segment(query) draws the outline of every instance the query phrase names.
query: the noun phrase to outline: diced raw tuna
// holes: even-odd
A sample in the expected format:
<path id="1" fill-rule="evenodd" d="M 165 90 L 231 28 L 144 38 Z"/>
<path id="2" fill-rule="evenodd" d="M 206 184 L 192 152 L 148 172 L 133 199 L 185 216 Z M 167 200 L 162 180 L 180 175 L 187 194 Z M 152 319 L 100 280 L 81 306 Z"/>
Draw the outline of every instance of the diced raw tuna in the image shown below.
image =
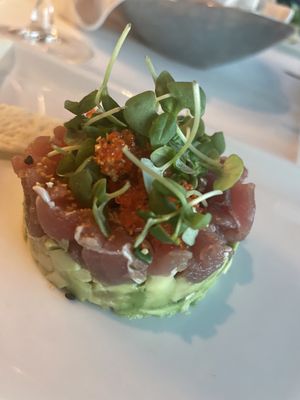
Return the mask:
<path id="1" fill-rule="evenodd" d="M 186 249 L 182 249 L 177 246 L 173 245 L 165 244 L 155 239 L 152 239 L 151 242 L 153 250 L 153 261 L 150 266 L 148 271 L 150 275 L 163 275 L 165 276 L 174 275 L 178 272 L 180 272 L 187 268 L 188 264 L 193 256 L 192 252 Z"/>
<path id="2" fill-rule="evenodd" d="M 54 132 L 54 137 L 51 142 L 57 146 L 62 147 L 66 145 L 64 139 L 66 132 L 66 128 L 63 126 L 58 126 L 54 129 L 53 134 Z"/>
<path id="3" fill-rule="evenodd" d="M 37 197 L 36 204 L 36 208 L 37 212 L 38 220 L 44 232 L 49 236 L 57 240 L 73 240 L 76 227 L 81 224 L 83 220 L 88 220 L 93 217 L 91 215 L 91 210 L 85 209 L 79 209 L 71 211 L 67 211 L 61 208 L 56 206 L 52 208 L 43 200 L 39 197 Z"/>
<path id="4" fill-rule="evenodd" d="M 253 223 L 255 214 L 255 202 L 254 193 L 255 185 L 251 183 L 244 184 L 239 181 L 229 190 L 222 196 L 214 197 L 208 200 L 209 205 L 208 210 L 213 216 L 213 223 L 219 227 L 225 238 L 229 242 L 235 242 L 243 240 L 249 233 Z"/>
<path id="5" fill-rule="evenodd" d="M 218 232 L 212 225 L 211 227 L 199 231 L 195 244 L 193 247 L 193 257 L 188 266 L 180 275 L 192 282 L 199 282 L 203 280 L 220 268 L 232 251 L 230 247 L 226 245 L 223 235 Z"/>
<path id="6" fill-rule="evenodd" d="M 127 282 L 132 282 L 127 267 L 128 260 L 122 252 L 122 247 L 128 243 L 132 243 L 132 239 L 122 228 L 117 228 L 112 236 L 104 243 L 102 247 L 95 251 L 83 248 L 82 253 L 82 257 L 85 265 L 95 278 L 107 284 L 117 284 Z"/>
<path id="7" fill-rule="evenodd" d="M 164 244 L 152 237 L 148 240 L 149 248 L 153 256 L 153 260 L 150 266 L 134 256 L 132 249 L 134 238 L 127 233 L 123 226 L 112 227 L 112 235 L 108 240 L 104 237 L 94 219 L 91 209 L 84 209 L 80 208 L 67 184 L 56 177 L 56 168 L 61 155 L 46 157 L 52 149 L 52 145 L 64 146 L 65 127 L 59 127 L 54 130 L 54 138 L 44 137 L 36 138 L 23 155 L 14 157 L 12 163 L 15 171 L 21 179 L 25 198 L 25 219 L 30 235 L 40 237 L 45 234 L 54 239 L 59 241 L 64 239 L 69 241 L 69 253 L 75 261 L 85 266 L 95 278 L 106 284 L 116 284 L 134 281 L 141 284 L 147 275 L 180 276 L 184 277 L 191 282 L 200 282 L 219 269 L 231 254 L 233 249 L 227 244 L 243 240 L 249 232 L 253 222 L 255 212 L 254 185 L 243 183 L 247 175 L 247 169 L 239 181 L 221 196 L 216 196 L 209 199 L 207 211 L 213 215 L 212 225 L 208 228 L 199 231 L 194 247 L 182 247 Z M 201 191 L 208 191 L 212 189 L 214 175 L 210 173 L 202 183 Z"/>

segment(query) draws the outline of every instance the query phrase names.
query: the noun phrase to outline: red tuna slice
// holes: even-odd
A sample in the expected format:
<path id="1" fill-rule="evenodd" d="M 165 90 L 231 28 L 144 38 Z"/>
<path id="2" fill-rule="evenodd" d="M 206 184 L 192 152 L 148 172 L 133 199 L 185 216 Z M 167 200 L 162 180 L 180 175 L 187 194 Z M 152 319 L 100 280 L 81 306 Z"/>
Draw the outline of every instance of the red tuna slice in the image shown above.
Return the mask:
<path id="1" fill-rule="evenodd" d="M 52 159 L 45 159 L 43 165 L 37 166 L 38 165 L 31 166 L 27 166 L 23 161 L 23 156 L 21 162 L 25 167 L 21 166 L 18 171 L 19 177 L 20 175 L 24 194 L 24 206 L 25 220 L 28 230 L 28 231 L 31 236 L 40 237 L 44 234 L 39 222 L 36 209 L 36 201 L 37 195 L 32 188 L 34 186 L 38 183 L 45 183 L 49 178 L 52 174 L 56 167 L 57 161 Z M 18 163 L 18 159 L 15 158 L 13 162 Z M 16 165 L 14 163 L 14 168 Z"/>
<path id="2" fill-rule="evenodd" d="M 20 177 L 26 176 L 26 172 L 31 169 L 36 168 L 41 174 L 42 169 L 38 168 L 37 163 L 51 151 L 52 149 L 50 137 L 45 136 L 38 137 L 28 146 L 23 155 L 17 155 L 12 158 L 12 163 L 15 173 Z M 46 166 L 47 173 L 54 172 L 58 162 L 58 160 L 61 158 L 56 156 L 43 161 Z M 32 157 L 32 163 L 26 163 L 25 161 L 28 156 Z"/>
<path id="3" fill-rule="evenodd" d="M 21 179 L 24 195 L 24 212 L 25 220 L 29 235 L 36 237 L 40 237 L 44 235 L 43 231 L 38 220 L 36 209 L 36 197 L 37 197 L 36 193 L 32 190 L 32 186 L 36 184 L 40 180 L 40 176 L 37 172 L 35 168 L 28 168 Z"/>
<path id="4" fill-rule="evenodd" d="M 223 195 L 209 200 L 209 204 L 208 211 L 212 213 L 213 217 L 213 223 L 220 227 L 220 229 L 228 242 L 236 242 L 245 239 L 249 233 L 253 223 L 255 214 L 255 200 L 254 193 L 255 185 L 251 183 L 245 184 L 238 182 Z"/>
<path id="5" fill-rule="evenodd" d="M 254 197 L 255 186 L 253 183 L 243 184 L 239 182 L 230 190 L 230 195 L 231 201 L 230 205 L 231 207 L 230 211 L 232 216 L 234 217 L 238 225 L 238 229 L 229 229 L 224 231 L 227 240 L 232 242 L 244 240 L 249 233 L 251 228 L 253 224 L 255 213 L 256 208 L 255 203 L 255 195 Z"/>
<path id="6" fill-rule="evenodd" d="M 58 126 L 54 129 L 53 134 L 54 132 L 54 137 L 51 142 L 57 146 L 62 147 L 66 145 L 64 140 L 67 129 L 63 126 Z"/>
<path id="7" fill-rule="evenodd" d="M 102 247 L 99 248 L 98 251 L 91 250 L 87 248 L 83 248 L 82 257 L 85 265 L 92 274 L 94 278 L 104 283 L 113 285 L 132 281 L 129 274 L 127 266 L 128 260 L 122 251 L 124 245 L 132 243 L 132 238 L 121 228 L 117 228 L 108 240 L 106 240 Z"/>
<path id="8" fill-rule="evenodd" d="M 82 250 L 82 246 L 79 245 L 75 240 L 71 240 L 70 242 L 69 240 L 68 252 L 72 259 L 77 263 L 81 265 L 83 265 L 83 262 L 81 254 Z"/>
<path id="9" fill-rule="evenodd" d="M 51 142 L 51 138 L 48 136 L 40 136 L 36 138 L 35 138 L 33 142 L 29 145 L 25 151 L 25 155 L 30 155 L 34 157 L 42 157 L 48 154 L 52 149 Z"/>
<path id="10" fill-rule="evenodd" d="M 222 235 L 215 230 L 212 225 L 210 228 L 201 230 L 200 231 L 197 237 L 195 245 L 193 247 L 193 258 L 190 262 L 188 268 L 179 275 L 184 277 L 191 282 L 200 282 L 209 276 L 221 267 L 226 259 L 233 250 L 228 246 L 227 246 Z"/>
<path id="11" fill-rule="evenodd" d="M 44 235 L 44 231 L 43 231 L 38 219 L 35 202 L 36 202 L 36 194 L 31 188 L 28 184 L 28 180 L 24 178 L 21 179 L 24 193 L 24 216 L 26 225 L 29 235 L 36 237 L 40 237 Z M 32 175 L 36 171 L 32 170 Z M 34 179 L 34 176 L 30 177 Z"/>
<path id="12" fill-rule="evenodd" d="M 152 239 L 151 242 L 153 250 L 153 261 L 150 266 L 148 271 L 150 275 L 160 275 L 167 276 L 174 275 L 178 272 L 183 271 L 188 265 L 193 256 L 192 252 L 174 245 L 165 244 L 155 239 Z"/>
<path id="13" fill-rule="evenodd" d="M 51 208 L 48 204 L 38 196 L 36 200 L 36 208 L 37 212 L 38 220 L 44 232 L 49 236 L 54 239 L 59 240 L 65 239 L 70 240 L 74 239 L 74 235 L 76 227 L 84 221 L 88 221 L 91 217 L 91 210 L 87 209 L 78 209 L 71 211 L 67 211 L 61 208 L 56 206 Z"/>

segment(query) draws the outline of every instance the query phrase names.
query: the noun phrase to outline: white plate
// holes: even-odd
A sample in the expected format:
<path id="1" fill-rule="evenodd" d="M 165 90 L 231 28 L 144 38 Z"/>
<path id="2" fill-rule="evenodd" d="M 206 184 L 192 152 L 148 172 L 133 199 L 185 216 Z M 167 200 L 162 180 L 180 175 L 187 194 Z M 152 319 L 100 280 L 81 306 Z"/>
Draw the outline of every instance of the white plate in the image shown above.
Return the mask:
<path id="1" fill-rule="evenodd" d="M 231 270 L 223 276 L 203 301 L 193 308 L 191 314 L 164 319 L 127 320 L 89 305 L 67 301 L 61 293 L 46 282 L 32 261 L 22 237 L 22 196 L 20 183 L 13 173 L 8 161 L 0 160 L 0 252 L 1 256 L 0 303 L 0 400 L 7 400 L 96 400 L 100 399 L 215 400 L 295 400 L 300 398 L 300 320 L 299 316 L 300 288 L 299 240 L 300 236 L 300 170 L 290 163 L 230 140 L 230 148 L 241 155 L 249 168 L 251 180 L 256 182 L 257 215 L 254 227 L 249 237 L 240 247 Z M 27 51 L 19 48 L 16 52 L 16 64 L 0 90 L 0 99 L 38 110 L 37 104 L 43 104 L 46 111 L 55 116 L 62 116 L 61 107 L 65 98 L 74 98 L 95 87 L 95 82 L 84 74 L 34 54 L 29 57 Z M 41 103 L 35 101 L 35 93 L 41 93 Z"/>

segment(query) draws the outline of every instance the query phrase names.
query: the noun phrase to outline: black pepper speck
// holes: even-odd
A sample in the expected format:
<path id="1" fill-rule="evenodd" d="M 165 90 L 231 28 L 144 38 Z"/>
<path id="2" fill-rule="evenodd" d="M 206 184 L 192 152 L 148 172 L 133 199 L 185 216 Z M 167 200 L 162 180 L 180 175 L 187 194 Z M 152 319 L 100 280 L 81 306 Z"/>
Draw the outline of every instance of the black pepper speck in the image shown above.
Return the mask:
<path id="1" fill-rule="evenodd" d="M 69 292 L 67 292 L 66 291 L 65 296 L 68 300 L 75 300 L 76 298 L 76 297 L 73 293 Z"/>
<path id="2" fill-rule="evenodd" d="M 24 163 L 28 165 L 32 165 L 34 162 L 34 160 L 32 156 L 30 155 L 29 155 L 24 159 Z"/>

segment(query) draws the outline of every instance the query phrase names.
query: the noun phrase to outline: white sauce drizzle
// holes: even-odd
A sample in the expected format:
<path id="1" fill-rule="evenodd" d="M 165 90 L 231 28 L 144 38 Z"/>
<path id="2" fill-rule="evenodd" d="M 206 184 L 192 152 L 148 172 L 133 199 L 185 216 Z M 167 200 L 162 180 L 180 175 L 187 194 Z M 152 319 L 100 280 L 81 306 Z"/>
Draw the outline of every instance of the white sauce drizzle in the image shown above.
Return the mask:
<path id="1" fill-rule="evenodd" d="M 51 198 L 49 194 L 46 189 L 38 185 L 36 185 L 32 187 L 32 188 L 49 207 L 53 209 L 54 207 L 55 209 L 55 202 L 51 200 Z"/>

